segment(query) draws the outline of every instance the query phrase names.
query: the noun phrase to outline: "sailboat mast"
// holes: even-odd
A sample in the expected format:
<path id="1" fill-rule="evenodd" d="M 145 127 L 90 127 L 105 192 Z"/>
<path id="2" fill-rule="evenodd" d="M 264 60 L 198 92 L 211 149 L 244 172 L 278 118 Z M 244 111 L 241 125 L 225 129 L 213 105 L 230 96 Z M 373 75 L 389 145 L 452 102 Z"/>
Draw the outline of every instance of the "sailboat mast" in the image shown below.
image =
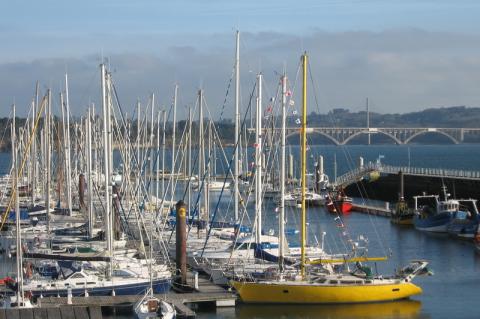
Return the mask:
<path id="1" fill-rule="evenodd" d="M 49 88 L 48 93 L 48 102 L 46 110 L 45 129 L 45 149 L 46 151 L 45 156 L 46 162 L 45 160 L 46 171 L 45 182 L 46 180 L 45 189 L 45 201 L 47 221 L 47 237 L 50 238 L 50 217 L 49 213 L 51 204 L 50 199 L 51 167 L 51 138 L 50 134 L 51 120 L 51 91 Z"/>
<path id="2" fill-rule="evenodd" d="M 305 274 L 305 254 L 306 232 L 306 214 L 305 197 L 307 185 L 306 182 L 306 146 L 306 130 L 307 108 L 307 69 L 308 57 L 306 53 L 302 56 L 303 76 L 302 103 L 302 116 L 301 139 L 301 206 L 302 210 L 301 219 L 301 274 L 303 278 Z"/>
<path id="3" fill-rule="evenodd" d="M 284 202 L 285 192 L 285 185 L 286 181 L 285 179 L 286 157 L 286 100 L 287 78 L 285 74 L 281 77 L 282 89 L 282 119 L 281 142 L 281 159 L 280 182 L 280 208 L 279 229 L 279 268 L 281 272 L 283 269 L 284 255 L 285 251 L 284 242 L 284 234 L 285 206 Z"/>
<path id="4" fill-rule="evenodd" d="M 193 108 L 189 107 L 188 124 L 189 129 L 188 136 L 188 155 L 187 159 L 188 163 L 187 173 L 188 173 L 189 182 L 187 183 L 188 191 L 188 210 L 186 211 L 190 212 L 191 206 L 191 198 L 192 200 L 191 191 L 191 179 L 190 181 L 192 174 L 192 109 Z"/>
<path id="5" fill-rule="evenodd" d="M 20 210 L 18 189 L 19 187 L 19 179 L 18 164 L 16 144 L 16 126 L 15 124 L 16 120 L 15 105 L 12 105 L 12 111 L 13 115 L 11 137 L 12 135 L 12 140 L 11 144 L 12 148 L 12 158 L 14 166 L 14 170 L 13 191 L 15 202 L 16 229 L 16 248 L 17 252 L 16 257 L 17 285 L 18 283 L 17 297 L 17 301 L 20 306 L 20 300 L 23 300 L 23 282 L 22 259 L 21 232 L 20 223 Z"/>
<path id="6" fill-rule="evenodd" d="M 175 84 L 174 91 L 173 112 L 173 120 L 172 141 L 172 147 L 171 168 L 171 198 L 170 196 L 171 201 L 174 201 L 174 182 L 175 164 L 175 156 L 176 128 L 176 120 L 177 102 L 178 90 L 178 86 L 179 85 Z"/>
<path id="7" fill-rule="evenodd" d="M 240 118 L 239 104 L 240 88 L 240 68 L 239 47 L 239 43 L 240 33 L 241 32 L 237 31 L 236 36 L 236 48 L 235 71 L 235 130 L 234 143 L 235 147 L 234 152 L 234 214 L 235 222 L 239 221 L 239 183 L 238 181 L 240 172 L 239 171 L 239 140 Z"/>
<path id="8" fill-rule="evenodd" d="M 70 216 L 72 213 L 72 185 L 71 178 L 72 174 L 71 169 L 71 157 L 70 146 L 71 142 L 70 135 L 70 114 L 69 97 L 68 76 L 69 75 L 65 74 L 65 97 L 66 119 L 66 141 L 65 158 L 67 178 L 66 183 L 67 181 L 67 198 L 68 212 Z"/>
<path id="9" fill-rule="evenodd" d="M 90 108 L 88 108 L 88 113 L 86 122 L 87 130 L 87 136 L 86 134 L 87 141 L 86 146 L 87 154 L 87 177 L 88 199 L 89 233 L 89 237 L 93 239 L 93 225 L 94 221 L 93 208 L 93 200 L 92 167 L 92 129 L 91 125 L 92 113 Z"/>
<path id="10" fill-rule="evenodd" d="M 259 243 L 261 242 L 262 227 L 262 220 L 261 216 L 262 212 L 262 130 L 262 85 L 262 75 L 261 73 L 257 75 L 257 94 L 256 117 L 256 130 L 255 157 L 256 161 L 255 170 L 255 207 L 256 229 L 256 242 Z"/>
<path id="11" fill-rule="evenodd" d="M 105 203 L 106 239 L 107 239 L 107 255 L 112 259 L 112 245 L 111 238 L 112 227 L 110 215 L 111 215 L 110 208 L 111 202 L 111 198 L 110 194 L 111 190 L 111 184 L 109 166 L 109 156 L 108 152 L 109 148 L 109 138 L 108 134 L 109 130 L 108 123 L 108 116 L 109 116 L 107 99 L 106 92 L 106 76 L 105 65 L 101 63 L 101 85 L 102 95 L 103 119 L 104 161 Z M 110 277 L 112 273 L 112 264 L 110 259 L 108 270 L 108 277 Z"/>
<path id="12" fill-rule="evenodd" d="M 156 186 L 156 199 L 155 206 L 157 207 L 157 211 L 158 211 L 159 189 L 160 184 L 159 173 L 159 169 L 160 165 L 159 161 L 160 155 L 160 138 L 161 140 L 160 133 L 160 123 L 161 113 L 160 109 L 157 113 L 157 136 L 156 143 L 157 141 L 156 148 L 156 156 L 155 160 L 156 164 L 155 166 Z"/>
<path id="13" fill-rule="evenodd" d="M 198 188 L 200 191 L 201 182 L 206 182 L 203 177 L 205 173 L 205 163 L 204 140 L 203 135 L 204 131 L 203 124 L 203 90 L 198 90 L 199 120 L 199 136 L 198 134 L 199 142 L 199 148 L 198 163 L 199 161 L 198 170 Z M 199 197 L 198 205 L 199 209 L 198 218 L 200 220 L 202 213 L 202 203 L 205 207 L 206 203 L 206 198 L 202 200 L 202 196 Z M 204 187 L 203 191 L 205 195 L 206 190 Z"/>
<path id="14" fill-rule="evenodd" d="M 38 131 L 34 130 L 32 144 L 32 159 L 33 163 L 32 168 L 32 183 L 31 187 L 32 205 L 35 206 L 35 200 L 37 192 L 38 173 L 37 146 L 37 132 Z M 32 125 L 36 125 L 35 124 L 36 113 L 39 108 L 39 84 L 37 80 L 35 92 L 35 97 L 32 110 Z"/>
<path id="15" fill-rule="evenodd" d="M 162 187 L 162 209 L 164 204 L 164 200 L 166 196 L 165 185 L 165 158 L 166 138 L 166 122 L 167 118 L 166 114 L 166 110 L 162 110 L 162 116 L 163 120 L 162 131 L 163 136 L 162 137 L 162 183 L 161 181 Z"/>
<path id="16" fill-rule="evenodd" d="M 155 95 L 153 92 L 151 95 L 151 117 L 150 134 L 149 139 L 148 152 L 150 161 L 149 165 L 150 171 L 149 181 L 150 179 L 150 185 L 152 185 L 153 177 L 153 172 L 154 168 L 153 165 L 155 161 L 153 156 L 154 152 L 154 122 L 155 100 Z M 154 202 L 151 199 L 153 194 L 153 186 L 151 191 L 148 192 L 152 195 L 148 197 L 150 198 L 150 202 Z"/>

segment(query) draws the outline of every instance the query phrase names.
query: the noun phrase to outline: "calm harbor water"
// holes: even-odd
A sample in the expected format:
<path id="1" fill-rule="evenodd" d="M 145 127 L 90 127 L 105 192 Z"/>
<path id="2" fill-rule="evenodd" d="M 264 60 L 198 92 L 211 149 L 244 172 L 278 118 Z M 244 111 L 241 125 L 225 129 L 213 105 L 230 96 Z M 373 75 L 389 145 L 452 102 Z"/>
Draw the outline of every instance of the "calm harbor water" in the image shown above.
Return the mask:
<path id="1" fill-rule="evenodd" d="M 478 306 L 480 281 L 480 255 L 475 253 L 472 243 L 452 239 L 447 236 L 424 234 L 413 229 L 392 225 L 387 218 L 353 213 L 344 217 L 345 230 L 351 238 L 356 239 L 361 235 L 368 238 L 369 256 L 389 256 L 389 261 L 376 264 L 378 273 L 389 274 L 413 259 L 427 259 L 434 276 L 416 278 L 414 282 L 423 288 L 423 294 L 406 301 L 378 304 L 333 306 L 239 305 L 234 308 L 198 310 L 198 318 L 208 319 L 213 318 L 480 318 L 480 310 Z M 312 157 L 324 155 L 326 174 L 333 176 L 333 158 L 336 153 L 338 175 L 357 165 L 358 157 L 363 156 L 366 162 L 375 160 L 383 154 L 382 162 L 393 165 L 401 165 L 417 167 L 431 167 L 473 170 L 480 170 L 480 145 L 441 145 L 429 146 L 423 145 L 401 146 L 383 145 L 381 146 L 318 146 L 312 147 Z M 322 232 L 326 232 L 325 241 L 325 250 L 333 252 L 341 252 L 346 249 L 341 239 L 343 235 L 333 219 L 322 207 L 308 210 L 308 230 L 310 243 L 321 240 Z M 265 230 L 277 228 L 278 219 L 274 203 L 267 202 L 264 210 Z M 299 227 L 300 214 L 296 209 L 289 209 L 287 213 L 287 228 L 294 229 Z M 4 160 L 0 161 L 0 172 L 9 166 L 7 154 L 0 154 Z M 293 235 L 290 242 L 294 243 L 299 240 Z M 118 315 L 112 317 L 123 318 L 130 316 Z M 291 148 L 294 153 L 296 148 Z"/>

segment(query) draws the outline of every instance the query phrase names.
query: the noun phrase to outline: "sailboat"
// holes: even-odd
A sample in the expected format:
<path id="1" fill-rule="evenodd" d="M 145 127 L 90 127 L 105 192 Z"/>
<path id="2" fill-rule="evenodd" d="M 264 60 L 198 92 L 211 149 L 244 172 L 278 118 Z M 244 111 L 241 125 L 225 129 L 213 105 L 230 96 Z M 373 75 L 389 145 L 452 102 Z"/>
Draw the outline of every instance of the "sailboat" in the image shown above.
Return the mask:
<path id="1" fill-rule="evenodd" d="M 152 258 L 153 254 L 152 245 L 152 234 L 150 234 L 149 242 L 150 254 L 149 270 L 150 278 L 150 286 L 143 297 L 135 304 L 134 309 L 135 314 L 138 319 L 162 318 L 166 319 L 170 319 L 175 317 L 176 313 L 174 307 L 170 304 L 165 301 L 161 300 L 155 296 L 153 292 L 152 269 Z"/>
<path id="2" fill-rule="evenodd" d="M 360 262 L 376 260 L 383 260 L 384 258 L 355 257 L 343 261 L 356 263 L 356 269 L 352 272 L 348 271 L 340 272 L 327 271 L 328 268 L 323 266 L 340 260 L 306 260 L 305 252 L 306 236 L 306 216 L 305 193 L 307 187 L 305 175 L 306 169 L 306 101 L 307 93 L 306 86 L 308 57 L 306 53 L 302 56 L 303 74 L 303 118 L 301 131 L 302 137 L 302 197 L 301 238 L 301 250 L 300 271 L 293 273 L 280 272 L 277 278 L 264 280 L 248 281 L 232 280 L 231 285 L 235 288 L 243 302 L 250 303 L 314 304 L 331 303 L 356 303 L 389 301 L 407 298 L 421 293 L 422 289 L 411 282 L 415 276 L 424 272 L 428 263 L 424 261 L 414 261 L 391 277 L 373 276 L 371 270 Z"/>

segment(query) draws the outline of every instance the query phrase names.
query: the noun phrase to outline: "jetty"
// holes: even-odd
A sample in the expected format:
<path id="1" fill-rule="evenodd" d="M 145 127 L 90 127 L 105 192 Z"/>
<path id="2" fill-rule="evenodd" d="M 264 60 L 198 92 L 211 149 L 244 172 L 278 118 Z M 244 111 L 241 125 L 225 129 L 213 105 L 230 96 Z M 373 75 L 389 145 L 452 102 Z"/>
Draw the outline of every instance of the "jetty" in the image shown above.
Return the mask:
<path id="1" fill-rule="evenodd" d="M 121 296 L 99 296 L 77 297 L 48 297 L 38 298 L 38 308 L 10 309 L 0 309 L 0 319 L 23 318 L 86 319 L 98 319 L 102 318 L 102 310 L 128 314 L 133 312 L 133 308 L 142 296 L 128 295 Z M 238 298 L 236 293 L 226 289 L 211 282 L 207 276 L 188 271 L 189 284 L 193 288 L 191 292 L 185 293 L 181 293 L 173 290 L 166 294 L 160 294 L 154 295 L 158 298 L 174 305 L 178 318 L 195 318 L 197 313 L 189 307 L 190 304 L 200 308 L 203 304 L 212 307 L 234 307 Z"/>

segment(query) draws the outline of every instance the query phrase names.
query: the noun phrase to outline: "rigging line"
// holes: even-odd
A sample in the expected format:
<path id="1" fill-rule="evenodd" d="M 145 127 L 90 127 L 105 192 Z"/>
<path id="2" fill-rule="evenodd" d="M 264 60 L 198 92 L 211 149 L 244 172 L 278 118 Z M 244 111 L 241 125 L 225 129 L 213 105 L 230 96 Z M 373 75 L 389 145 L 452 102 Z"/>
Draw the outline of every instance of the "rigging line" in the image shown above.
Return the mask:
<path id="1" fill-rule="evenodd" d="M 347 161 L 347 166 L 349 170 L 353 169 L 354 165 L 354 161 L 350 153 L 345 145 L 337 145 L 339 146 Z M 387 251 L 386 247 L 384 246 L 379 233 L 375 224 L 373 221 L 373 217 L 369 214 L 369 220 L 372 225 L 376 235 L 378 242 L 379 242 L 384 253 Z M 355 183 L 355 185 L 361 195 L 362 199 L 365 199 L 363 194 L 368 197 L 368 192 L 363 184 Z M 329 112 L 327 116 L 330 120 L 330 123 L 335 127 L 339 127 L 336 122 L 334 116 L 334 112 Z M 310 72 L 311 79 L 313 83 L 312 73 Z M 315 101 L 317 101 L 317 97 L 315 93 Z M 315 85 L 313 85 L 313 86 L 315 90 Z M 318 103 L 317 106 L 318 109 Z"/>
<path id="2" fill-rule="evenodd" d="M 214 213 L 210 222 L 210 225 L 212 226 L 219 208 L 220 201 L 222 197 L 225 187 L 225 182 L 228 177 L 228 173 L 225 174 L 224 182 L 215 208 Z M 252 105 L 252 100 L 255 93 L 256 85 L 256 83 L 253 88 L 252 92 L 250 96 L 250 100 L 246 111 L 242 122 L 242 126 L 239 132 L 243 129 L 246 123 L 246 119 L 248 112 L 249 109 Z M 207 244 L 211 231 L 212 227 L 211 227 L 210 227 L 207 234 L 204 245 L 202 249 L 202 252 L 200 257 L 203 257 L 203 254 Z M 232 155 L 229 162 L 229 167 L 231 168 L 233 160 L 236 157 Z M 238 147 L 239 143 L 238 139 L 237 142 L 234 147 L 234 152 Z M 209 160 L 210 162 L 210 157 Z"/>
<path id="3" fill-rule="evenodd" d="M 227 86 L 226 93 L 221 110 L 220 116 L 218 121 L 221 122 L 223 118 L 224 111 L 226 106 L 227 100 L 231 86 L 231 85 L 235 72 L 236 63 L 234 63 L 234 66 L 233 66 L 231 75 Z"/>

